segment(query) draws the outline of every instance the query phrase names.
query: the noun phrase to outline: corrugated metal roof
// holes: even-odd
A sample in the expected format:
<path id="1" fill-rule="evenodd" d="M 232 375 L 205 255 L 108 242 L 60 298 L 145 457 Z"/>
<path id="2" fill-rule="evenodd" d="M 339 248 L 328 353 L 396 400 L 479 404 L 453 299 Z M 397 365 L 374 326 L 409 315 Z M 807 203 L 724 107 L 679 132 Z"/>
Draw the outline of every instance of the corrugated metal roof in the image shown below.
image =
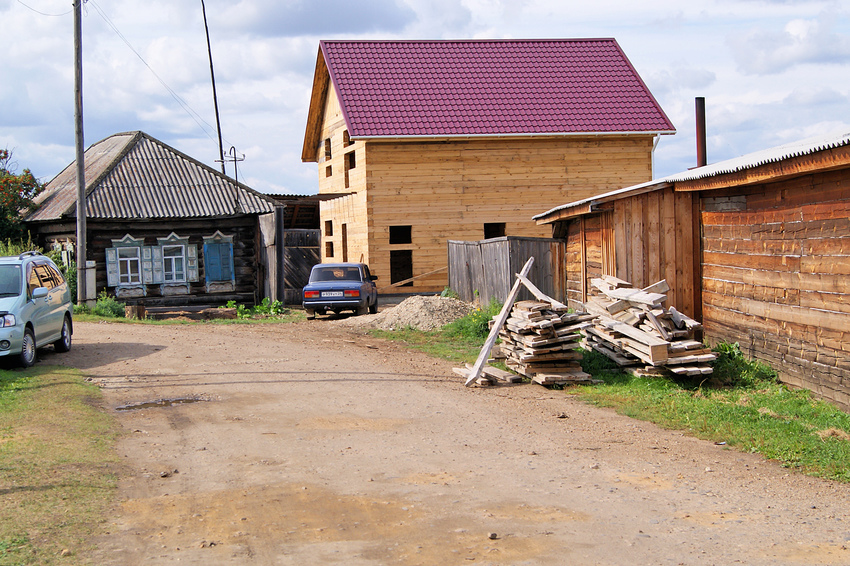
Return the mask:
<path id="1" fill-rule="evenodd" d="M 678 173 L 636 185 L 619 189 L 585 199 L 561 205 L 533 217 L 535 221 L 557 212 L 588 205 L 599 204 L 634 194 L 659 189 L 672 183 L 690 181 L 748 170 L 764 165 L 840 147 L 850 145 L 850 132 L 842 131 L 823 134 L 758 151 L 735 158 Z"/>
<path id="2" fill-rule="evenodd" d="M 675 133 L 674 127 L 614 39 L 555 39 L 548 40 L 362 41 L 322 41 L 320 47 L 341 103 L 352 137 L 391 137 L 603 133 Z"/>
<path id="3" fill-rule="evenodd" d="M 784 144 L 755 152 L 746 155 L 697 168 L 669 176 L 664 179 L 668 182 L 677 182 L 694 180 L 741 171 L 776 162 L 850 144 L 850 132 L 841 129 L 841 131 L 818 135 L 801 140 Z"/>
<path id="4" fill-rule="evenodd" d="M 88 219 L 133 219 L 188 218 L 231 216 L 238 213 L 254 214 L 272 212 L 274 208 L 273 202 L 261 194 L 142 132 L 130 132 L 111 136 L 93 145 L 85 152 L 86 198 L 86 211 Z M 47 184 L 46 189 L 35 201 L 42 206 L 26 218 L 26 221 L 46 221 L 76 216 L 76 166 L 73 162 Z"/>

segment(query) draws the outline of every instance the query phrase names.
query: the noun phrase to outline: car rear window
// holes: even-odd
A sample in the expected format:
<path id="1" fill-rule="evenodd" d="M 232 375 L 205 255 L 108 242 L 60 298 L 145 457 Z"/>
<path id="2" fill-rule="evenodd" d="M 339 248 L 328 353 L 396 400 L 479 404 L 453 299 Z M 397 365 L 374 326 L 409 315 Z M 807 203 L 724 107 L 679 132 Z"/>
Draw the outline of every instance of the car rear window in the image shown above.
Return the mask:
<path id="1" fill-rule="evenodd" d="M 5 296 L 15 296 L 21 293 L 21 270 L 19 265 L 0 265 L 0 297 Z"/>
<path id="2" fill-rule="evenodd" d="M 323 267 L 321 268 L 314 268 L 311 273 L 310 280 L 311 283 L 333 281 L 361 281 L 360 269 L 357 267 Z"/>

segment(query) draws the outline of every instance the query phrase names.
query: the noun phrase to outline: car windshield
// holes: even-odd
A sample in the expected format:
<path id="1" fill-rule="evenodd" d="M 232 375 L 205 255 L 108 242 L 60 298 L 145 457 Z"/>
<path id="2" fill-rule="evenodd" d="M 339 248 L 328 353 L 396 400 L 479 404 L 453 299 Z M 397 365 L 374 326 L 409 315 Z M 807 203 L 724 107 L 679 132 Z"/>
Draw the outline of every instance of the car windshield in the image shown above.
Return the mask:
<path id="1" fill-rule="evenodd" d="M 338 266 L 334 267 L 330 267 L 314 268 L 311 273 L 310 279 L 310 283 L 321 282 L 346 281 L 350 281 L 361 282 L 361 276 L 359 267 L 344 266 Z"/>
<path id="2" fill-rule="evenodd" d="M 21 269 L 19 265 L 0 265 L 0 297 L 18 296 L 21 292 Z"/>

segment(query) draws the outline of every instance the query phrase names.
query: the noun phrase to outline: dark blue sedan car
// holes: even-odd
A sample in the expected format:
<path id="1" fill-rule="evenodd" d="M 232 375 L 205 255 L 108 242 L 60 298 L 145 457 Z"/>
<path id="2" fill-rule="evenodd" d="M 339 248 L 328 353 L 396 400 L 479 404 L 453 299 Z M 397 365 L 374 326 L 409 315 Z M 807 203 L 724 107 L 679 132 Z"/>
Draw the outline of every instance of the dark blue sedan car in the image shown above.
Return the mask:
<path id="1" fill-rule="evenodd" d="M 360 263 L 338 263 L 334 264 L 318 264 L 313 266 L 308 283 L 303 289 L 303 306 L 309 319 L 314 319 L 316 314 L 325 314 L 330 311 L 336 314 L 348 310 L 352 311 L 357 315 L 377 312 L 377 288 L 374 282 L 378 277 L 371 275 L 367 265 Z"/>

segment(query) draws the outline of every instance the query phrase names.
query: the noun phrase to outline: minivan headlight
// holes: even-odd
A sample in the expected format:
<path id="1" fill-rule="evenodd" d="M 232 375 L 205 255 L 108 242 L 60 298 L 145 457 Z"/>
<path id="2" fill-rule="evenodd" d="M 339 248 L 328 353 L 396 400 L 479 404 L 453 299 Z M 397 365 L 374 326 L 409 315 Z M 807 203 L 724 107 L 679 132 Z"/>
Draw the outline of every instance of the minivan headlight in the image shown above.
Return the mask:
<path id="1" fill-rule="evenodd" d="M 0 317 L 0 327 L 10 327 L 16 325 L 16 317 L 12 314 L 6 314 L 1 316 Z"/>

